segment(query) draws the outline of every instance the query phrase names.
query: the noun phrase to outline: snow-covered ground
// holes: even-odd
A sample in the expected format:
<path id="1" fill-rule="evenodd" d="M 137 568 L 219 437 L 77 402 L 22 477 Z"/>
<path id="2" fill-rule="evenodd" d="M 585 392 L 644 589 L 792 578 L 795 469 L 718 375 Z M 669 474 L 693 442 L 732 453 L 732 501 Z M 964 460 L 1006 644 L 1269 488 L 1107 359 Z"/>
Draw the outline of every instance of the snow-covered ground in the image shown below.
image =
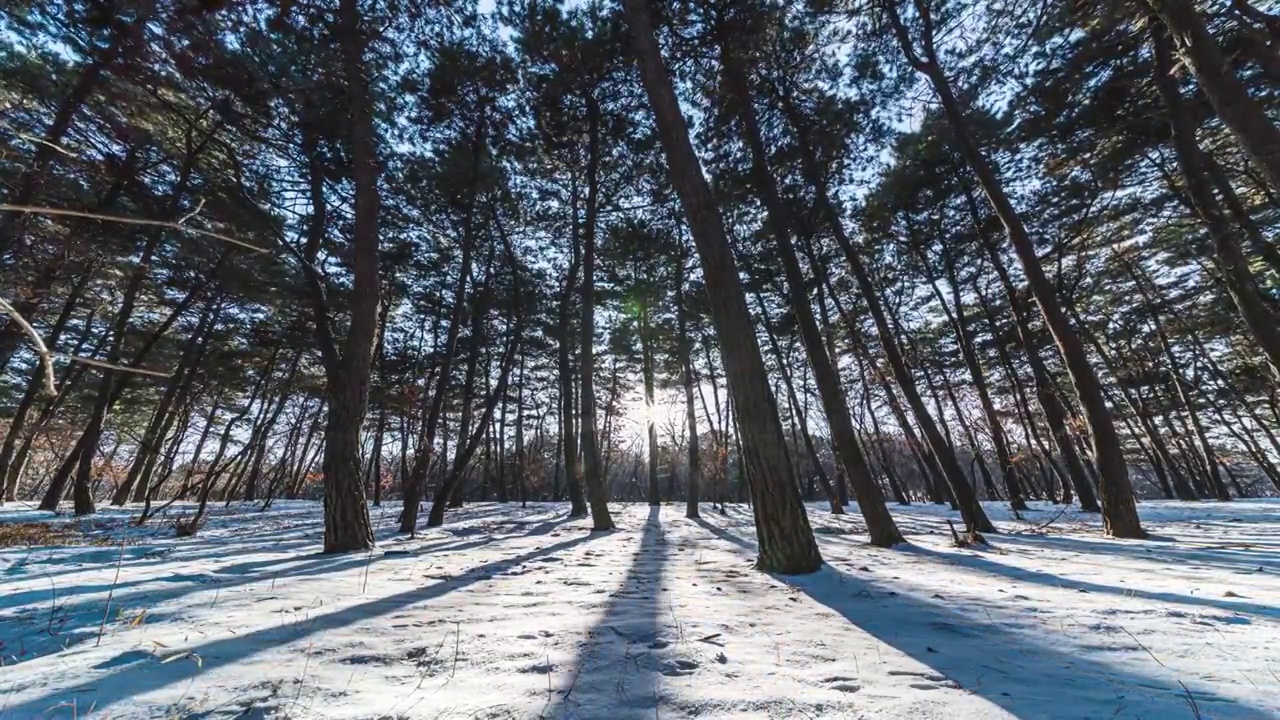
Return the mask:
<path id="1" fill-rule="evenodd" d="M 412 540 L 394 536 L 395 508 L 372 509 L 381 544 L 372 554 L 319 556 L 321 519 L 315 503 L 279 503 L 265 513 L 250 507 L 221 508 L 197 538 L 178 539 L 162 517 L 143 531 L 127 529 L 128 512 L 107 510 L 82 528 L 103 545 L 0 549 L 0 720 L 11 718 L 884 718 L 965 720 L 1059 718 L 1280 718 L 1280 501 L 1238 501 L 1226 504 L 1143 503 L 1141 510 L 1152 541 L 1104 539 L 1096 521 L 1044 505 L 1016 520 L 994 503 L 987 508 L 1005 531 L 983 550 L 949 548 L 945 508 L 892 508 L 911 544 L 890 550 L 867 547 L 857 513 L 837 518 L 815 505 L 809 511 L 829 567 L 806 577 L 772 577 L 753 570 L 754 540 L 749 507 L 731 505 L 726 516 L 704 507 L 704 521 L 685 520 L 681 506 L 613 505 L 620 531 L 593 535 L 561 505 L 472 505 Z M 0 511 L 0 522 L 47 520 L 49 515 L 10 505 Z M 167 522 L 191 510 L 175 505 Z"/>

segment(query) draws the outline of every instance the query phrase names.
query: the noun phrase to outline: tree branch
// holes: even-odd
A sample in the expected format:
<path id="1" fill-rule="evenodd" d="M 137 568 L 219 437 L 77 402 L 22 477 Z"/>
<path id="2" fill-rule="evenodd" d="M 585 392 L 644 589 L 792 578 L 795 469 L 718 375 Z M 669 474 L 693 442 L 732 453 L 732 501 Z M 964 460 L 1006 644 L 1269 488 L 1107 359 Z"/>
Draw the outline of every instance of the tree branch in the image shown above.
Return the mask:
<path id="1" fill-rule="evenodd" d="M 185 216 L 180 222 L 176 222 L 108 215 L 89 212 L 54 208 L 4 204 L 0 204 L 0 211 L 16 212 L 32 214 L 75 217 L 110 222 L 168 228 L 203 236 L 210 237 L 259 253 L 267 253 L 267 249 L 224 235 L 187 226 L 182 223 L 200 211 L 198 207 L 195 213 Z"/>

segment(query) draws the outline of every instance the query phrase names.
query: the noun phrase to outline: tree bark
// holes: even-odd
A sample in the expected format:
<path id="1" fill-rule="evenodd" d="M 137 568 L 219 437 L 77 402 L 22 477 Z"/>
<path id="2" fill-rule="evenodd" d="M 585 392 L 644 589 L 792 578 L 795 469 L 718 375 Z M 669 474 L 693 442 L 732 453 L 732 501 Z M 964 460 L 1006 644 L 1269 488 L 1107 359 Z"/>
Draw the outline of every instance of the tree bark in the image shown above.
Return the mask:
<path id="1" fill-rule="evenodd" d="M 975 175 L 994 212 L 1004 227 L 1022 267 L 1032 294 L 1063 358 L 1085 416 L 1093 443 L 1093 453 L 1100 470 L 1099 489 L 1104 525 L 1108 534 L 1118 537 L 1141 538 L 1146 536 L 1140 524 L 1121 444 L 1095 372 L 1089 362 L 1079 337 L 1062 310 L 1054 285 L 1045 274 L 1030 235 L 996 172 L 969 132 L 968 121 L 935 52 L 932 20 L 927 3 L 916 3 L 923 24 L 922 51 L 917 53 L 899 14 L 895 0 L 883 3 L 900 45 L 910 64 L 930 81 L 952 128 L 957 148 Z"/>
<path id="2" fill-rule="evenodd" d="M 685 247 L 682 242 L 682 248 L 677 259 L 676 302 L 678 345 L 677 349 L 685 401 L 687 432 L 688 477 L 686 492 L 686 518 L 695 519 L 700 517 L 699 505 L 701 497 L 702 465 L 694 396 L 695 378 L 691 356 L 691 344 L 688 325 L 688 310 L 685 297 L 686 267 Z"/>
<path id="3" fill-rule="evenodd" d="M 798 322 L 802 338 L 831 432 L 834 449 L 849 478 L 873 546 L 888 547 L 904 541 L 888 509 L 881 489 L 872 477 L 853 425 L 839 374 L 814 315 L 805 280 L 791 236 L 795 224 L 783 202 L 771 169 L 755 110 L 746 69 L 736 54 L 730 48 L 730 40 L 723 31 L 720 38 L 722 62 L 728 87 L 737 102 L 743 137 L 750 150 L 752 183 L 766 210 L 766 217 L 787 284 L 789 305 Z M 834 513 L 844 513 L 839 499 L 827 482 L 826 490 Z"/>
<path id="4" fill-rule="evenodd" d="M 325 514 L 324 553 L 336 553 L 368 550 L 375 542 L 363 490 L 360 436 L 368 404 L 373 357 L 378 335 L 378 319 L 381 300 L 378 226 L 380 206 L 379 181 L 380 172 L 373 115 L 374 108 L 365 66 L 366 41 L 358 0 L 340 0 L 338 13 L 341 51 L 349 115 L 348 142 L 353 167 L 354 201 L 351 252 L 353 258 L 350 325 L 341 355 L 331 351 L 327 377 L 329 409 L 322 462 Z"/>
<path id="5" fill-rule="evenodd" d="M 1280 377 L 1280 332 L 1275 315 L 1258 290 L 1246 258 L 1223 213 L 1207 175 L 1206 159 L 1195 137 L 1195 130 L 1188 118 L 1178 86 L 1172 75 L 1172 61 L 1168 38 L 1156 24 L 1152 37 L 1155 59 L 1155 80 L 1166 108 L 1178 165 L 1183 179 L 1185 191 L 1194 209 L 1207 228 L 1212 239 L 1223 283 L 1253 337 L 1265 354 L 1273 372 Z M 1275 160 L 1280 171 L 1280 145 L 1277 145 Z M 1264 121 L 1273 132 L 1274 128 L 1264 117 Z"/>
<path id="6" fill-rule="evenodd" d="M 588 119 L 588 133 L 587 190 L 582 231 L 583 247 L 581 301 L 582 305 L 581 342 L 579 357 L 579 372 L 581 384 L 579 428 L 583 458 L 583 478 L 593 523 L 593 531 L 610 531 L 615 527 L 608 508 L 608 495 L 602 471 L 601 455 L 597 439 L 594 373 L 595 369 L 595 252 L 599 198 L 601 145 L 600 110 L 596 98 L 589 92 L 585 96 Z M 651 460 L 656 474 L 656 457 Z"/>
<path id="7" fill-rule="evenodd" d="M 1217 115 L 1236 138 L 1245 152 L 1260 168 L 1273 190 L 1280 190 L 1280 131 L 1270 119 L 1262 105 L 1253 98 L 1232 67 L 1230 62 L 1190 0 L 1146 0 L 1146 5 L 1156 14 L 1171 36 L 1183 61 L 1195 75 L 1199 85 L 1209 100 Z"/>
<path id="8" fill-rule="evenodd" d="M 662 500 L 658 472 L 658 441 L 656 417 L 655 380 L 655 363 L 652 333 L 649 318 L 648 302 L 641 298 L 639 310 L 639 337 L 641 345 L 641 351 L 644 398 L 646 408 L 647 466 L 647 497 L 649 506 L 659 506 Z"/>
<path id="9" fill-rule="evenodd" d="M 701 259 L 713 318 L 739 427 L 746 440 L 743 447 L 755 515 L 759 554 L 756 566 L 763 571 L 793 574 L 814 572 L 823 564 L 785 450 L 784 435 L 731 248 L 718 208 L 689 137 L 689 131 L 651 23 L 649 0 L 624 0 L 625 15 L 632 35 L 633 50 L 666 157 L 671 178 L 679 196 Z"/>

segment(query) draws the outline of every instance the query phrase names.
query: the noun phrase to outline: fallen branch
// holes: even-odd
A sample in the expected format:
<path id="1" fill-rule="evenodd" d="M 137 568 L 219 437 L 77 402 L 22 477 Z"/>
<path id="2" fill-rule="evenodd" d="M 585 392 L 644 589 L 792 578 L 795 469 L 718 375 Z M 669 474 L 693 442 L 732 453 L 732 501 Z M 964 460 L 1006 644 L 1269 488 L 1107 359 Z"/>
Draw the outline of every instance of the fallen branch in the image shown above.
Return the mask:
<path id="1" fill-rule="evenodd" d="M 1017 530 L 1012 534 L 1020 534 L 1024 532 L 1033 532 L 1042 530 L 1055 522 L 1065 514 L 1072 507 L 1070 504 L 1064 503 L 1057 513 L 1048 520 L 1040 524 Z"/>

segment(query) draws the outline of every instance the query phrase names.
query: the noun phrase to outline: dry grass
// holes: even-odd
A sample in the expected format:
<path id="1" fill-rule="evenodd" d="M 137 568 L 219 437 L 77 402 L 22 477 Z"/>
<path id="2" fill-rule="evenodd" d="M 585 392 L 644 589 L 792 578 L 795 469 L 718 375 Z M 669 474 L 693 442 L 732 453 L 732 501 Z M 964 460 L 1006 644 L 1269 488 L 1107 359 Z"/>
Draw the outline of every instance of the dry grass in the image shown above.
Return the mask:
<path id="1" fill-rule="evenodd" d="M 9 547 L 72 546 L 104 546 L 117 544 L 108 537 L 92 536 L 86 535 L 73 525 L 33 522 L 31 523 L 8 523 L 0 524 L 0 548 Z"/>

